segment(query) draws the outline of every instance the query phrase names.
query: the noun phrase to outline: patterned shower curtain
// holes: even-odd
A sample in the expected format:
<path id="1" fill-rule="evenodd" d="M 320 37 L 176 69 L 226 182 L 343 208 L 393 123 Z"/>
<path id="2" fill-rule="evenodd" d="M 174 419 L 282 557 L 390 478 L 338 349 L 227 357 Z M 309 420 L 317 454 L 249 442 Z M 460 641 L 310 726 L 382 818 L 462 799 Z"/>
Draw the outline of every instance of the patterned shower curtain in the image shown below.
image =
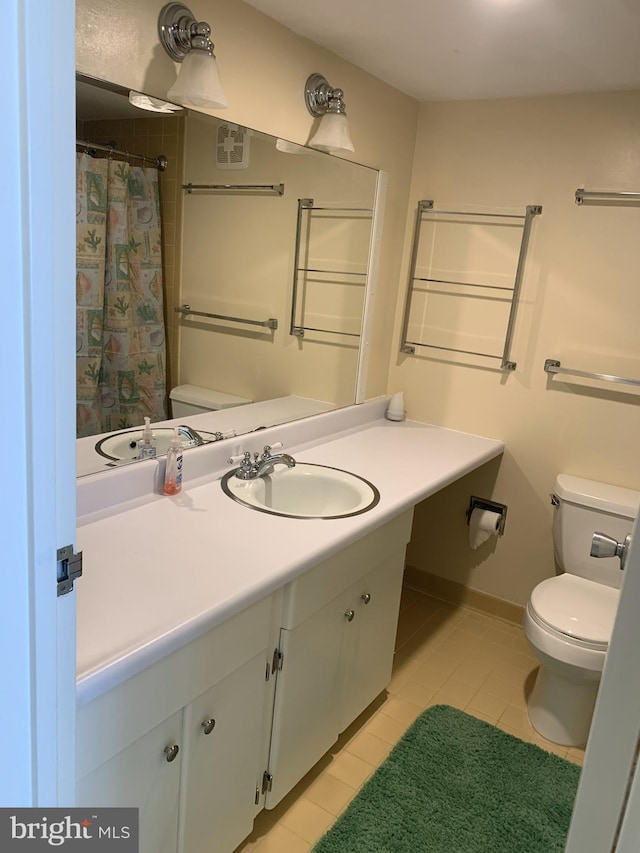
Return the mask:
<path id="1" fill-rule="evenodd" d="M 76 275 L 77 309 L 77 437 L 142 425 L 145 414 L 155 421 L 166 418 L 166 359 L 158 173 L 156 168 L 143 168 L 107 158 L 99 159 L 80 152 L 77 156 L 77 271 Z"/>

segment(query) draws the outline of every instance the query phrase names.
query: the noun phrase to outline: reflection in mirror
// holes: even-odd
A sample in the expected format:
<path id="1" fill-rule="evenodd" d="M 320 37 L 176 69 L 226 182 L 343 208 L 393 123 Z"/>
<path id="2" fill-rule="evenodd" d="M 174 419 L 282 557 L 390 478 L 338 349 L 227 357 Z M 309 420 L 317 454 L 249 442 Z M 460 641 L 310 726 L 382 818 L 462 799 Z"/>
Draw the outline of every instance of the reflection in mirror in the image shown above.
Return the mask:
<path id="1" fill-rule="evenodd" d="M 372 280 L 372 247 L 378 183 L 378 171 L 186 109 L 175 114 L 143 112 L 129 104 L 128 92 L 100 81 L 77 79 L 78 154 L 78 475 L 136 459 L 145 415 L 158 425 L 158 453 L 162 453 L 159 425 L 172 418 L 192 429 L 202 441 L 185 441 L 185 446 L 221 439 L 358 401 L 364 387 L 363 328 Z M 108 460 L 95 447 L 115 430 L 127 431 L 126 453 Z M 167 170 L 159 171 L 158 156 L 166 156 Z"/>

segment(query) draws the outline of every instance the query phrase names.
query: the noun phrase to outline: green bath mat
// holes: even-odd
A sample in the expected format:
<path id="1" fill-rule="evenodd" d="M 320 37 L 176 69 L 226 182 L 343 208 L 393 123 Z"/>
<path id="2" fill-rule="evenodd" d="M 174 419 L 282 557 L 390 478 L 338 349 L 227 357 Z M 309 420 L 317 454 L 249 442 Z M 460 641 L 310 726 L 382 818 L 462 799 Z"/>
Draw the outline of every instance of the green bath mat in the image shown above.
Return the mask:
<path id="1" fill-rule="evenodd" d="M 426 710 L 414 723 L 327 834 L 314 846 L 313 853 L 563 853 L 581 768 L 451 707 L 439 705 Z"/>

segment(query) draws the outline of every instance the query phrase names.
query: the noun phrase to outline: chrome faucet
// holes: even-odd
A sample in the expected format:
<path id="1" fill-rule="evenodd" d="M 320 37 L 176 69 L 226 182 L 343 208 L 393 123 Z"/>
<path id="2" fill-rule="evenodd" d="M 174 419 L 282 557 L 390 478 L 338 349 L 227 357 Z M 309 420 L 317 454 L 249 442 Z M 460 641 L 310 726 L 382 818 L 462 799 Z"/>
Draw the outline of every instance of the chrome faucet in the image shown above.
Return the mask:
<path id="1" fill-rule="evenodd" d="M 275 465 L 280 464 L 285 464 L 289 469 L 296 465 L 295 459 L 290 455 L 286 453 L 271 454 L 272 446 L 266 445 L 261 456 L 256 452 L 252 457 L 250 452 L 245 452 L 244 457 L 236 473 L 236 477 L 245 480 L 256 479 L 273 473 Z"/>

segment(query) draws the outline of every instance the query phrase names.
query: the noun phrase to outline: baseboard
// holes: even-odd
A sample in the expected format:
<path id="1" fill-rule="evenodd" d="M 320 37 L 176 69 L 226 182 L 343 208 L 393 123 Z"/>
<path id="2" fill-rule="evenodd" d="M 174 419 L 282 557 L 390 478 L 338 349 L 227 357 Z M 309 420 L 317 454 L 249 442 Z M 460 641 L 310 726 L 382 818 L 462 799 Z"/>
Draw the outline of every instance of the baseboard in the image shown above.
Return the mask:
<path id="1" fill-rule="evenodd" d="M 449 603 L 463 606 L 521 626 L 524 614 L 524 607 L 469 588 L 461 584 L 418 569 L 408 564 L 405 568 L 404 581 L 405 585 L 418 591 L 426 593 Z"/>

